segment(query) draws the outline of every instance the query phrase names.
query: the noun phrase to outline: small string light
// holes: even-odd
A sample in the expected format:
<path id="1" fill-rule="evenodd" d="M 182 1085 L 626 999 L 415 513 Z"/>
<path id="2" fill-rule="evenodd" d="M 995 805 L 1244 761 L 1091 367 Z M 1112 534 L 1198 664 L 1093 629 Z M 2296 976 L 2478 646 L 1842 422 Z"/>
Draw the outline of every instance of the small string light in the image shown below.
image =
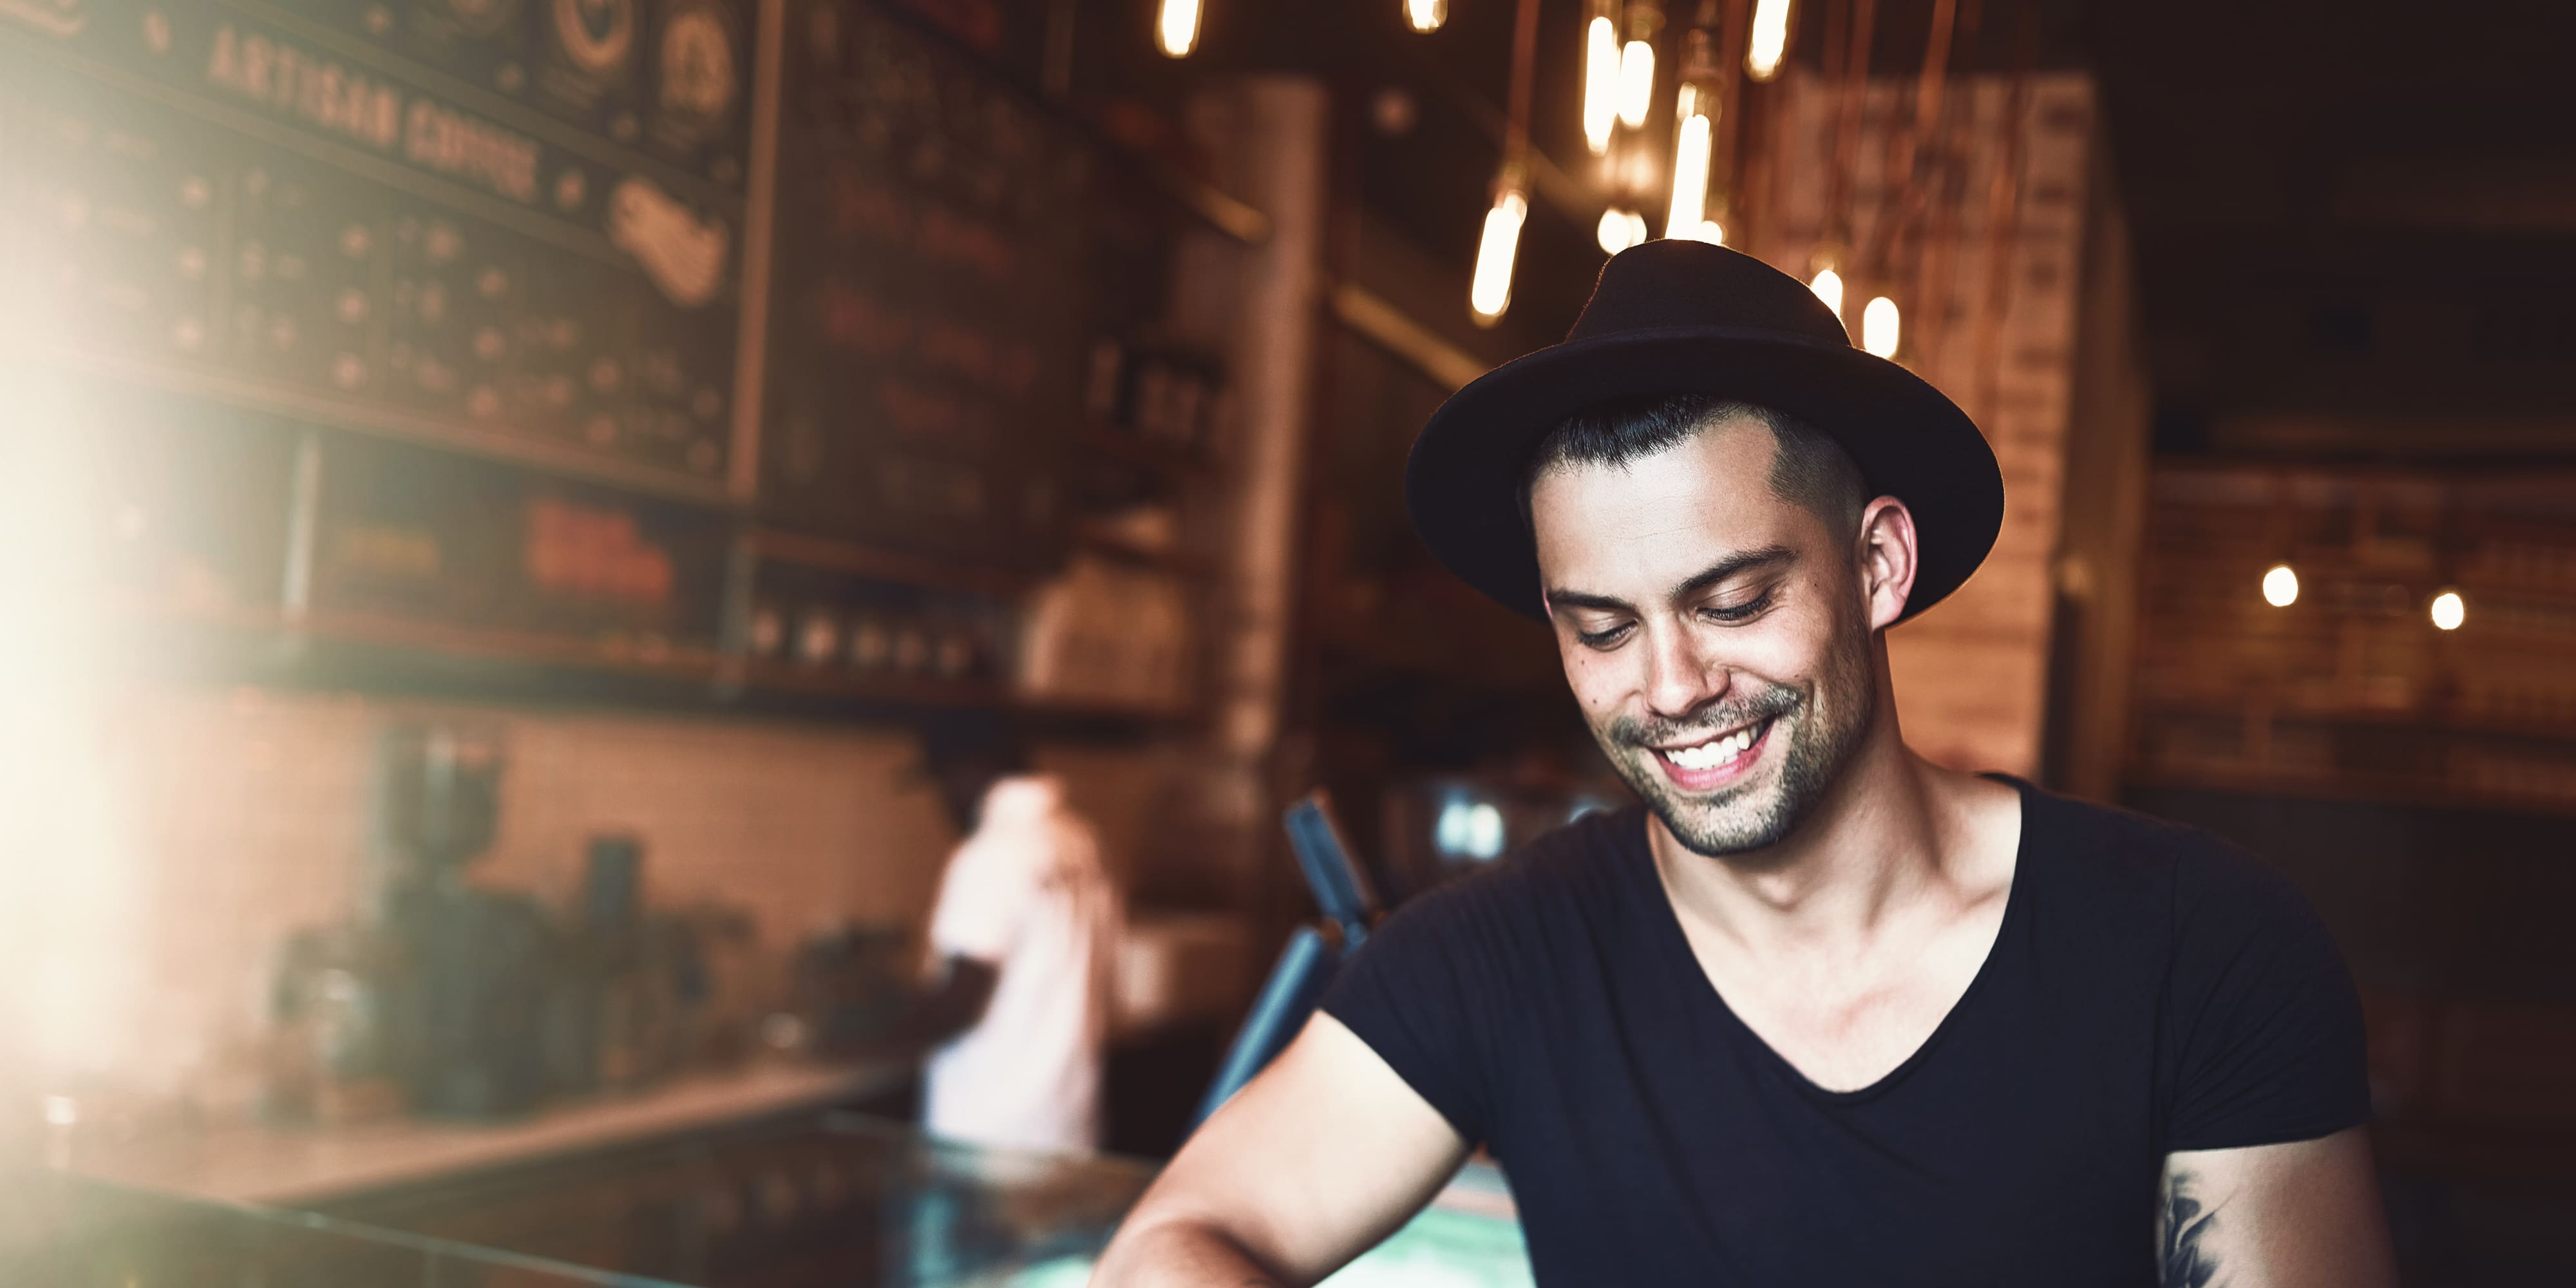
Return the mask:
<path id="1" fill-rule="evenodd" d="M 2286 562 L 2272 567 L 2264 574 L 2261 584 L 2262 593 L 2266 602 L 2275 607 L 2286 608 L 2295 603 L 2299 593 L 2299 581 L 2294 571 Z"/>
<path id="2" fill-rule="evenodd" d="M 1404 0 L 1405 17 L 1412 30 L 1421 33 L 1435 32 L 1444 24 L 1448 13 L 1448 0 Z"/>
<path id="3" fill-rule="evenodd" d="M 1201 7 L 1200 0 L 1160 0 L 1155 28 L 1158 48 L 1165 56 L 1177 59 L 1188 56 L 1195 48 L 1199 33 Z"/>
<path id="4" fill-rule="evenodd" d="M 2429 610 L 2432 623 L 2439 629 L 2447 632 L 2459 629 L 2465 620 L 2465 605 L 2462 596 L 2455 590 L 2445 589 L 2432 599 Z"/>

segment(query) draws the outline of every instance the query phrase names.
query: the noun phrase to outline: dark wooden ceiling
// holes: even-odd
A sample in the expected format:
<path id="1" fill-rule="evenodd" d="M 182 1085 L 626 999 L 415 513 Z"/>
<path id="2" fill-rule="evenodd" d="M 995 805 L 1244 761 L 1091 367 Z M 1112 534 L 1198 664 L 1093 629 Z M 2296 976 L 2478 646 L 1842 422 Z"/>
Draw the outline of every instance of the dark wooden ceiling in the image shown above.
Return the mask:
<path id="1" fill-rule="evenodd" d="M 2503 460 L 2576 458 L 2576 400 L 2566 378 L 2576 346 L 2576 108 L 2569 105 L 2576 5 L 2557 0 L 2426 4 L 2359 0 L 1987 0 L 1975 64 L 2004 69 L 2026 5 L 2042 66 L 2091 68 L 2102 84 L 2111 152 L 2132 228 L 2162 450 L 2333 458 L 2438 457 Z M 1167 97 L 1212 72 L 1291 69 L 1324 77 L 1344 104 L 1350 171 L 1373 233 L 1459 302 L 1499 152 L 1512 0 L 1452 0 L 1449 26 L 1427 37 L 1404 28 L 1397 0 L 1209 0 L 1202 52 L 1183 64 L 1157 59 L 1143 48 L 1151 0 L 1085 0 L 1091 37 L 1138 47 L 1101 54 L 1086 70 L 1101 89 Z M 1510 318 L 1493 333 L 1467 328 L 1463 305 L 1429 320 L 1479 356 L 1497 360 L 1555 338 L 1570 321 L 1601 262 L 1589 213 L 1536 203 Z M 1583 159 L 1577 124 L 1580 0 L 1543 0 L 1533 143 L 1558 163 Z M 1880 0 L 1874 65 L 1901 75 L 1917 65 L 1933 0 Z M 1411 128 L 1391 132 L 1372 124 L 1371 103 L 1391 90 L 1416 108 Z M 1813 63 L 1823 0 L 1802 0 L 1792 57 Z"/>

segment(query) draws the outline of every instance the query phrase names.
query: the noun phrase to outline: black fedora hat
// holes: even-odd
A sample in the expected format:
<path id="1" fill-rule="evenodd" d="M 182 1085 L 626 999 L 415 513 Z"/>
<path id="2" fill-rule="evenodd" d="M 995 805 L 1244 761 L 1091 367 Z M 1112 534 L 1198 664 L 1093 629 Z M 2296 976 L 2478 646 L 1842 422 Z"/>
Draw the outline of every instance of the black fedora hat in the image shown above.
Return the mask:
<path id="1" fill-rule="evenodd" d="M 1905 502 L 1917 525 L 1920 564 L 1904 618 L 1916 615 L 1964 583 L 1993 547 L 2004 511 L 2003 483 L 1991 448 L 1970 418 L 1934 387 L 1897 364 L 1855 348 L 1837 317 L 1804 284 L 1750 256 L 1692 239 L 1649 242 L 1611 257 L 1567 340 L 1499 366 L 1458 391 L 1437 410 L 1414 443 L 1406 476 L 1407 505 L 1417 531 L 1435 555 L 1467 583 L 1514 610 L 1544 620 L 1539 568 L 1519 495 L 1528 464 L 1541 439 L 1571 415 L 1609 400 L 1643 395 L 1706 394 L 1783 411 L 1834 437 L 1857 463 L 1873 495 L 1893 495 Z"/>

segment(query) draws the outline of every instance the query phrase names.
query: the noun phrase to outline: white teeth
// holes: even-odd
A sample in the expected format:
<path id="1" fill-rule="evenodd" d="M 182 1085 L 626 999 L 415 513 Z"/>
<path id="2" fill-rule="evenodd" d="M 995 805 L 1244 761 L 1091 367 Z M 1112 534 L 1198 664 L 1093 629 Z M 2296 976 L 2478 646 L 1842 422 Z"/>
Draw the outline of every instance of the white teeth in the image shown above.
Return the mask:
<path id="1" fill-rule="evenodd" d="M 1676 765 L 1684 769 L 1696 771 L 1710 769 L 1731 763 L 1750 747 L 1756 735 L 1756 730 L 1750 727 L 1694 747 L 1670 750 L 1662 753 Z"/>

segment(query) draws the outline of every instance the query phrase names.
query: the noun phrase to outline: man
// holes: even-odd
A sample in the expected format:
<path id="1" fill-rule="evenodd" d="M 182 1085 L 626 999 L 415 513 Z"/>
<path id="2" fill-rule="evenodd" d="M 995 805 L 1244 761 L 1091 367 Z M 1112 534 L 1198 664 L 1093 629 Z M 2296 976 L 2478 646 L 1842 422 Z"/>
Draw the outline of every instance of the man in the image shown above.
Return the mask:
<path id="1" fill-rule="evenodd" d="M 1310 1284 L 1406 1221 L 1480 1144 L 1508 1173 L 1541 1284 L 2367 1286 L 2394 1283 L 2361 1124 L 2367 1113 L 2358 1002 L 2331 943 L 2295 893 L 2259 864 L 2204 835 L 1927 763 L 1900 740 L 1883 632 L 1965 582 L 1999 531 L 2003 495 L 1993 456 L 1969 420 L 1929 385 L 1851 347 L 1836 318 L 1794 280 L 1724 248 L 1663 240 L 1614 257 L 1569 341 L 1489 372 L 1440 409 L 1413 449 L 1407 497 L 1427 545 L 1471 585 L 1553 626 L 1567 679 L 1601 747 L 1645 804 L 1570 824 L 1498 870 L 1408 906 L 1358 952 L 1301 1038 L 1193 1139 L 1127 1221 L 1095 1281 L 1112 1286 Z"/>
<path id="2" fill-rule="evenodd" d="M 990 1146 L 1053 1152 L 1087 1151 L 1097 1146 L 1099 1089 L 1119 913 L 1091 827 L 1066 804 L 1059 781 L 1031 772 L 1025 750 L 994 722 L 961 715 L 925 731 L 926 759 L 933 779 L 966 836 L 945 870 L 930 930 L 931 982 L 882 1046 L 938 1047 L 928 1062 L 924 1122 L 933 1135 Z"/>

